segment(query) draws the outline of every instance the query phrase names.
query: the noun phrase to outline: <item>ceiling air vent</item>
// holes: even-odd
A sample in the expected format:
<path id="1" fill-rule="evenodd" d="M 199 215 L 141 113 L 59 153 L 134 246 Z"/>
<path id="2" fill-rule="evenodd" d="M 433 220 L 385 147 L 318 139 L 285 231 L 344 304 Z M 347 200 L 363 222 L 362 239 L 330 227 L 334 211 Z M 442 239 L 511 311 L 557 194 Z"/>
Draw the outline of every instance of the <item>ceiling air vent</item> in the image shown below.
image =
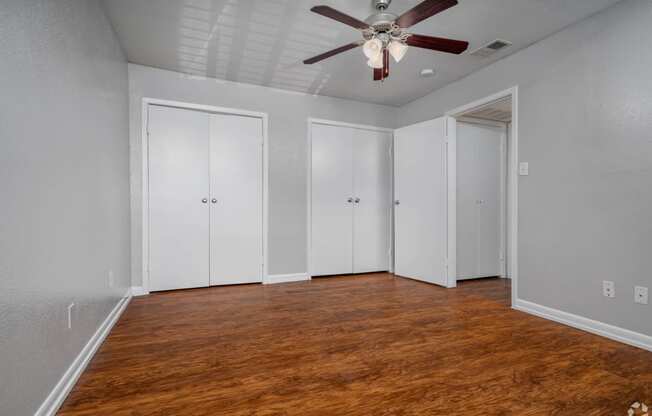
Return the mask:
<path id="1" fill-rule="evenodd" d="M 512 45 L 512 43 L 508 41 L 497 39 L 482 47 L 469 54 L 473 56 L 484 57 L 488 57 L 495 53 L 508 47 Z"/>

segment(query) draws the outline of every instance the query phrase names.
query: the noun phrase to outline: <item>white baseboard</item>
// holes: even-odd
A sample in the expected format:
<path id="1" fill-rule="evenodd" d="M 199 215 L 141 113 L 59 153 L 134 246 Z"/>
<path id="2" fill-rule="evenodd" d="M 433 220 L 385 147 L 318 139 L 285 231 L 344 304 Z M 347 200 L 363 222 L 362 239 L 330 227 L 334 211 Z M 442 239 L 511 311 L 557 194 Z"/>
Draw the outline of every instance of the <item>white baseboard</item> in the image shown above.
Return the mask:
<path id="1" fill-rule="evenodd" d="M 311 280 L 311 277 L 306 273 L 299 273 L 295 274 L 270 275 L 266 279 L 265 284 L 271 284 L 284 283 L 304 281 Z"/>
<path id="2" fill-rule="evenodd" d="M 587 318 L 544 306 L 528 301 L 517 299 L 514 303 L 513 308 L 517 310 L 537 316 L 563 324 L 598 335 L 623 343 L 647 350 L 652 352 L 652 336 L 639 333 Z"/>
<path id="3" fill-rule="evenodd" d="M 135 287 L 135 286 L 131 288 L 131 296 L 136 297 L 144 296 L 149 294 L 149 292 L 144 289 L 146 288 L 142 287 Z"/>
<path id="4" fill-rule="evenodd" d="M 57 412 L 74 386 L 78 379 L 117 321 L 131 300 L 130 290 L 128 290 L 124 297 L 120 300 L 78 355 L 70 366 L 36 412 L 34 416 L 54 416 Z"/>

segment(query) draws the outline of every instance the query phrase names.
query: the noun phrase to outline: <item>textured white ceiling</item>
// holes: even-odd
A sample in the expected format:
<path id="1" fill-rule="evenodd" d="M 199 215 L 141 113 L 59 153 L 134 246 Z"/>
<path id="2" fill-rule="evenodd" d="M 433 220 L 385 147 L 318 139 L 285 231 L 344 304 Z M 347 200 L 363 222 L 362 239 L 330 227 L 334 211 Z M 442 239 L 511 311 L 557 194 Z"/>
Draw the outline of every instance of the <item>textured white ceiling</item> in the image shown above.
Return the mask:
<path id="1" fill-rule="evenodd" d="M 310 12 L 311 7 L 318 4 L 328 5 L 362 20 L 374 12 L 371 0 L 104 0 L 106 9 L 130 62 L 187 73 L 304 92 L 397 106 L 410 102 L 539 40 L 618 1 L 614 0 L 461 0 L 459 5 L 414 26 L 411 32 L 470 41 L 469 51 L 460 57 L 411 47 L 401 64 L 392 64 L 390 78 L 383 83 L 372 82 L 372 74 L 360 49 L 355 49 L 311 66 L 302 65 L 302 60 L 361 38 L 359 32 L 352 28 Z M 472 57 L 467 53 L 497 38 L 508 40 L 514 45 L 488 58 Z M 418 4 L 420 0 L 394 0 L 389 11 L 399 15 Z M 417 75 L 423 68 L 433 68 L 438 72 L 434 78 L 421 78 Z"/>

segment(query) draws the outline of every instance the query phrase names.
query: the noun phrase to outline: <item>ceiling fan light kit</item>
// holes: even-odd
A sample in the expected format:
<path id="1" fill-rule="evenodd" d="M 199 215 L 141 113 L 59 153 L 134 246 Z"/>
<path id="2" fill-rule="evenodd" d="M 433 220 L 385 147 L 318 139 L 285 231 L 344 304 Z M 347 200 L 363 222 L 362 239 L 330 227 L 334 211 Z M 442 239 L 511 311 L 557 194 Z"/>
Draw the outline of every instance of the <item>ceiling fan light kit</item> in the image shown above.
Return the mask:
<path id="1" fill-rule="evenodd" d="M 377 38 L 373 38 L 366 41 L 363 46 L 363 52 L 368 59 L 372 59 L 382 54 L 382 50 L 384 46 L 381 40 Z"/>
<path id="2" fill-rule="evenodd" d="M 397 63 L 401 61 L 407 52 L 408 48 L 407 44 L 399 41 L 391 41 L 388 47 L 389 52 L 393 58 Z"/>
<path id="3" fill-rule="evenodd" d="M 377 55 L 370 58 L 367 63 L 369 67 L 376 69 L 382 69 L 384 66 L 383 53 L 381 50 Z"/>
<path id="4" fill-rule="evenodd" d="M 328 6 L 315 6 L 310 10 L 316 13 L 340 22 L 359 30 L 362 35 L 363 40 L 351 43 L 306 60 L 303 64 L 312 64 L 348 50 L 362 46 L 364 55 L 368 58 L 367 65 L 374 69 L 373 80 L 378 81 L 384 81 L 389 75 L 389 55 L 398 63 L 404 58 L 410 46 L 455 54 L 460 54 L 468 48 L 468 42 L 450 39 L 418 35 L 407 32 L 408 28 L 430 17 L 458 4 L 457 0 L 425 0 L 399 17 L 386 11 L 392 0 L 374 0 L 377 13 L 362 21 L 338 11 Z"/>

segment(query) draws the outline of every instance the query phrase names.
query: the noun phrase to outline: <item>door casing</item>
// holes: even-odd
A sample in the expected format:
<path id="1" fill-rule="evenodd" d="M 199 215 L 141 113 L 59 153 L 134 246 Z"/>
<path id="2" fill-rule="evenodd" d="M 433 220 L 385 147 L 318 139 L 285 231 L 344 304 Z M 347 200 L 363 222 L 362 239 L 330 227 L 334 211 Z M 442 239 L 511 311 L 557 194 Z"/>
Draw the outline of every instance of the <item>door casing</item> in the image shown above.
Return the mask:
<path id="1" fill-rule="evenodd" d="M 506 98 L 512 98 L 512 126 L 511 133 L 507 139 L 508 154 L 507 167 L 507 231 L 507 259 L 509 266 L 513 301 L 517 301 L 518 285 L 518 178 L 519 150 L 518 146 L 519 140 L 519 116 L 518 112 L 519 90 L 518 85 L 510 88 L 471 102 L 447 112 L 447 116 L 457 118 L 472 110 Z M 449 253 L 449 264 L 456 266 L 456 237 L 457 233 L 456 218 L 452 220 L 449 215 L 448 229 Z M 449 287 L 457 287 L 456 273 L 451 277 L 449 272 Z M 449 155 L 449 159 L 457 160 L 456 145 L 449 147 L 449 152 L 454 151 L 453 155 Z M 448 175 L 456 178 L 457 169 L 451 169 L 451 165 L 449 165 Z M 449 204 L 452 196 L 449 192 Z M 456 196 L 453 200 L 456 207 Z"/>

